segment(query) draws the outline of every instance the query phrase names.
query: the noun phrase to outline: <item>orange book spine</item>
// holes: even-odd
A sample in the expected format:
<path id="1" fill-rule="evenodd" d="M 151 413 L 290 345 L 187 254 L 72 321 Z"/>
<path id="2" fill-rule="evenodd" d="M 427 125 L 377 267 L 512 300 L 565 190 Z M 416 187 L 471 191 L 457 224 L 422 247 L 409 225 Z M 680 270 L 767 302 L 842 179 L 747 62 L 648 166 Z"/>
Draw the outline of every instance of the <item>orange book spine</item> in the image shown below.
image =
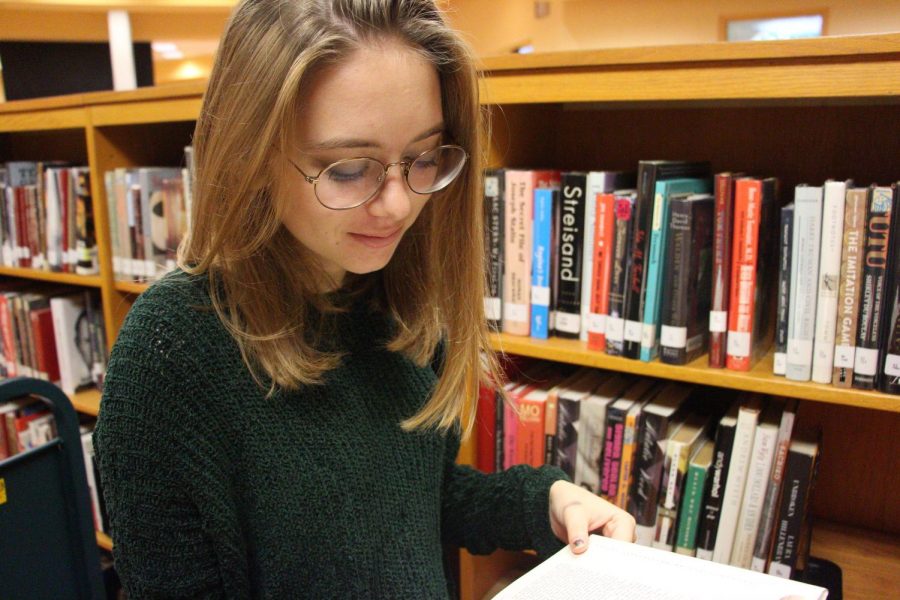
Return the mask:
<path id="1" fill-rule="evenodd" d="M 726 365 L 730 370 L 748 371 L 751 365 L 753 324 L 755 303 L 757 263 L 759 240 L 759 224 L 761 212 L 762 181 L 755 179 L 746 178 L 737 180 L 735 188 L 734 223 L 733 231 L 734 235 L 728 320 L 728 331 Z"/>
<path id="2" fill-rule="evenodd" d="M 519 418 L 518 429 L 516 439 L 516 464 L 523 464 L 538 467 L 543 466 L 545 459 L 545 435 L 546 391 L 540 390 L 523 395 L 518 399 Z"/>
<path id="3" fill-rule="evenodd" d="M 614 194 L 606 193 L 597 195 L 594 238 L 593 275 L 591 286 L 591 303 L 588 327 L 588 349 L 602 352 L 606 351 L 606 319 L 609 308 L 609 297 L 615 228 L 614 209 L 615 199 Z"/>

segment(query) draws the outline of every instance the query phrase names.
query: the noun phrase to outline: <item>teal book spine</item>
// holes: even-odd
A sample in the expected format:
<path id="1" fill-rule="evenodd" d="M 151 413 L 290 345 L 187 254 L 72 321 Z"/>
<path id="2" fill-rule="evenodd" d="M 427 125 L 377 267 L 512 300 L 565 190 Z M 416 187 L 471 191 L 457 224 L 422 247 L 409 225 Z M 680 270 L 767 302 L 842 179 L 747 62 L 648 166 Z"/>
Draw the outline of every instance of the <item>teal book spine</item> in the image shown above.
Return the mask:
<path id="1" fill-rule="evenodd" d="M 669 199 L 673 194 L 688 193 L 710 193 L 712 188 L 709 178 L 686 178 L 657 181 L 655 190 L 646 277 L 646 292 L 642 323 L 640 359 L 646 363 L 657 357 L 659 346 L 660 314 L 661 309 L 664 256 L 667 241 L 669 213 Z"/>

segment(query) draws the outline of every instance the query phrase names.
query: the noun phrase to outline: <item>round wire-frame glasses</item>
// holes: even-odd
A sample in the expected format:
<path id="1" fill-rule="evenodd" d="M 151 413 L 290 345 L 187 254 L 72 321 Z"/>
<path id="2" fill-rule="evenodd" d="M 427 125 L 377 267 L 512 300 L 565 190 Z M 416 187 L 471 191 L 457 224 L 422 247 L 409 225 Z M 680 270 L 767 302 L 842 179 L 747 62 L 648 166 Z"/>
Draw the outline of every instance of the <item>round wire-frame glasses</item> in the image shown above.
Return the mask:
<path id="1" fill-rule="evenodd" d="M 308 175 L 290 159 L 287 160 L 303 177 L 306 182 L 313 185 L 315 196 L 322 206 L 334 210 L 349 210 L 365 204 L 375 197 L 382 188 L 389 168 L 400 165 L 406 185 L 415 193 L 422 195 L 432 194 L 445 188 L 461 173 L 468 159 L 467 151 L 457 145 L 442 145 L 422 153 L 413 159 L 385 164 L 375 158 L 365 157 L 343 159 L 330 164 L 314 176 Z"/>

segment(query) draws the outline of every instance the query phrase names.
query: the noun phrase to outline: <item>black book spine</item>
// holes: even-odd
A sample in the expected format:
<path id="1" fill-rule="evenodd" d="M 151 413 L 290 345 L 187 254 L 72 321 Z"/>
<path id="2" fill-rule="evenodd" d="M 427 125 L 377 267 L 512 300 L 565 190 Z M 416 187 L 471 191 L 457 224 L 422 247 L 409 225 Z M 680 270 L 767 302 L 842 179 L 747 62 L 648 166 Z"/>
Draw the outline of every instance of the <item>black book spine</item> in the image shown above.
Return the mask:
<path id="1" fill-rule="evenodd" d="M 670 199 L 669 235 L 664 257 L 663 298 L 661 309 L 661 317 L 662 333 L 660 341 L 660 361 L 670 364 L 686 364 L 687 319 L 687 309 L 689 282 L 691 233 L 692 229 L 692 215 L 689 203 L 684 202 L 685 196 L 677 196 Z"/>
<path id="2" fill-rule="evenodd" d="M 601 476 L 600 489 L 601 495 L 610 499 L 614 499 L 618 490 L 619 467 L 621 463 L 621 451 L 622 447 L 624 423 L 627 410 L 613 404 L 607 409 L 604 445 L 601 460 Z"/>
<path id="3" fill-rule="evenodd" d="M 757 360 L 771 349 L 775 333 L 775 313 L 777 297 L 775 286 L 777 285 L 776 268 L 778 241 L 778 199 L 779 181 L 775 178 L 762 179 L 762 185 L 758 245 L 758 255 L 756 279 L 756 299 L 754 305 L 754 322 L 752 342 L 753 361 Z"/>
<path id="4" fill-rule="evenodd" d="M 713 271 L 713 243 L 715 212 L 715 201 L 713 196 L 707 195 L 695 199 L 692 206 L 693 212 L 691 240 L 691 268 L 689 281 L 691 282 L 688 293 L 687 346 L 686 362 L 690 362 L 707 351 L 709 344 L 709 317 L 711 308 Z"/>
<path id="5" fill-rule="evenodd" d="M 900 210 L 895 208 L 893 216 L 891 250 L 889 255 L 892 262 L 889 274 L 889 285 L 884 308 L 884 330 L 881 336 L 883 341 L 882 362 L 882 372 L 879 386 L 882 391 L 893 394 L 900 394 Z M 900 183 L 894 189 L 894 201 L 895 207 L 900 201 Z"/>
<path id="6" fill-rule="evenodd" d="M 783 376 L 786 372 L 786 360 L 788 333 L 790 296 L 791 264 L 791 252 L 793 229 L 794 205 L 791 203 L 781 208 L 780 215 L 779 240 L 779 264 L 776 318 L 775 353 L 775 374 Z"/>
<path id="7" fill-rule="evenodd" d="M 808 500 L 816 479 L 817 453 L 811 454 L 790 450 L 786 461 L 784 486 L 778 515 L 769 573 L 790 579 L 795 568 L 799 550 L 799 544 L 804 522 L 808 508 Z"/>
<path id="8" fill-rule="evenodd" d="M 886 274 L 888 269 L 893 197 L 893 188 L 875 187 L 871 189 L 870 206 L 867 223 L 867 233 L 860 314 L 858 325 L 856 355 L 853 382 L 853 387 L 860 389 L 873 389 L 878 385 L 879 357 L 879 331 L 885 295 Z"/>
<path id="9" fill-rule="evenodd" d="M 631 235 L 633 230 L 632 221 L 636 197 L 635 193 L 615 197 L 615 237 L 613 249 L 613 257 L 609 296 L 606 339 L 607 344 L 606 349 L 607 354 L 615 356 L 621 356 L 624 349 L 624 319 L 625 299 L 631 263 Z"/>
<path id="10" fill-rule="evenodd" d="M 582 273 L 586 193 L 586 173 L 569 172 L 562 175 L 560 197 L 560 214 L 557 251 L 558 263 L 556 283 L 555 334 L 560 337 L 571 338 L 578 338 L 580 334 Z"/>
<path id="11" fill-rule="evenodd" d="M 645 412 L 641 419 L 633 463 L 633 473 L 628 502 L 628 512 L 635 518 L 637 525 L 650 526 L 655 525 L 656 508 L 664 458 L 664 454 L 658 442 L 666 438 L 670 418 L 658 414 Z"/>
<path id="12" fill-rule="evenodd" d="M 495 409 L 494 462 L 494 473 L 501 473 L 504 469 L 504 442 L 505 414 L 505 402 L 502 394 L 498 391 L 495 395 Z"/>
<path id="13" fill-rule="evenodd" d="M 484 176 L 484 215 L 486 237 L 485 241 L 487 257 L 487 292 L 485 296 L 485 312 L 488 323 L 491 328 L 499 331 L 502 321 L 502 296 L 504 245 L 504 175 L 502 169 L 486 170 Z"/>
<path id="14" fill-rule="evenodd" d="M 580 402 L 561 398 L 557 402 L 558 409 L 557 424 L 557 440 L 554 464 L 564 471 L 570 479 L 574 481 L 578 446 L 578 422 L 580 414 Z"/>
<path id="15" fill-rule="evenodd" d="M 713 460 L 710 473 L 705 484 L 704 494 L 699 517 L 696 542 L 699 557 L 702 551 L 708 552 L 710 560 L 715 545 L 719 522 L 735 434 L 736 422 L 720 424 L 717 429 L 714 447 Z"/>

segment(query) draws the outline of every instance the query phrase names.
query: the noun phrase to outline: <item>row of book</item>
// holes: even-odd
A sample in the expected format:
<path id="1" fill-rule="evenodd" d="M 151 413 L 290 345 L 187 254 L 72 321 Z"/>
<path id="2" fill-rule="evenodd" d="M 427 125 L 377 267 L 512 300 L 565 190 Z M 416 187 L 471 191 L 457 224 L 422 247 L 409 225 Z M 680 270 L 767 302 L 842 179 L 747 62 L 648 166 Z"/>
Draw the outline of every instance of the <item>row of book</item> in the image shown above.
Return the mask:
<path id="1" fill-rule="evenodd" d="M 99 272 L 89 169 L 84 166 L 72 166 L 65 163 L 16 161 L 0 164 L 0 261 L 4 266 L 30 268 L 50 271 L 93 275 Z"/>
<path id="2" fill-rule="evenodd" d="M 22 280 L 11 280 L 0 283 L 0 340 L 2 344 L 2 359 L 0 363 L 0 377 L 26 376 L 40 378 L 57 384 L 68 394 L 73 394 L 81 388 L 92 385 L 102 386 L 107 360 L 105 328 L 98 294 L 92 291 L 68 292 L 57 290 L 43 291 Z"/>
<path id="3" fill-rule="evenodd" d="M 876 389 L 895 394 L 900 393 L 900 215 L 896 207 L 900 199 L 900 185 L 857 187 L 850 181 L 827 181 L 821 186 L 802 185 L 796 188 L 793 201 L 782 208 L 779 232 L 780 248 L 776 342 L 774 372 L 793 380 L 829 383 L 845 388 Z"/>
<path id="4" fill-rule="evenodd" d="M 192 146 L 185 147 L 186 167 L 160 167 L 119 168 L 105 173 L 105 185 L 109 216 L 114 275 L 117 280 L 154 281 L 175 267 L 177 248 L 188 229 L 191 206 Z"/>
<path id="5" fill-rule="evenodd" d="M 58 437 L 55 420 L 49 406 L 42 401 L 31 398 L 21 398 L 0 404 L 0 462 L 8 458 L 46 444 Z M 96 531 L 105 532 L 107 520 L 105 505 L 100 487 L 100 478 L 92 440 L 93 423 L 87 422 L 80 425 L 80 440 Z"/>
<path id="6" fill-rule="evenodd" d="M 808 503 L 816 472 L 819 443 L 817 435 L 794 430 L 797 401 L 751 395 L 728 396 L 734 392 L 587 369 L 571 372 L 556 365 L 529 365 L 505 387 L 511 403 L 502 402 L 499 395 L 485 387 L 480 396 L 477 425 L 477 466 L 484 471 L 496 471 L 520 464 L 559 466 L 575 482 L 628 511 L 637 520 L 637 543 L 791 578 L 803 564 L 810 529 Z"/>

